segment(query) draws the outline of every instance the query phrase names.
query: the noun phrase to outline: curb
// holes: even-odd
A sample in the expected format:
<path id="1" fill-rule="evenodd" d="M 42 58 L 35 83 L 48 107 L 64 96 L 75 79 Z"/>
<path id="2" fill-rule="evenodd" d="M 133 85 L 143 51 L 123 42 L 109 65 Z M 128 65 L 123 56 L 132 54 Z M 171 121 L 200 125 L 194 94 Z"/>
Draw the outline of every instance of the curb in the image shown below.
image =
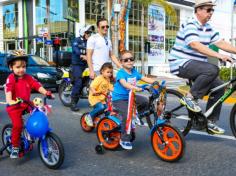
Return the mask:
<path id="1" fill-rule="evenodd" d="M 224 104 L 235 104 L 236 102 L 236 98 L 230 97 L 229 97 L 225 100 Z M 182 92 L 180 93 L 185 94 L 189 91 L 182 90 L 182 89 L 178 87 L 177 91 Z M 204 96 L 203 99 L 205 101 L 207 101 L 209 97 L 210 96 Z"/>

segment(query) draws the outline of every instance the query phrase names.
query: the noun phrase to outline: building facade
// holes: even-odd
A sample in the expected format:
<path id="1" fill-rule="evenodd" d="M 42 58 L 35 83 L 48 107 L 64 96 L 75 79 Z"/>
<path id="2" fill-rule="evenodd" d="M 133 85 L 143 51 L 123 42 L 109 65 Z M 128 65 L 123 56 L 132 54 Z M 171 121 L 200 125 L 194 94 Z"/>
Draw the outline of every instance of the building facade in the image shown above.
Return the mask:
<path id="1" fill-rule="evenodd" d="M 103 17 L 111 20 L 112 12 L 112 0 L 38 0 L 0 0 L 0 52 L 4 52 L 18 48 L 24 48 L 30 53 L 38 53 L 41 55 L 53 50 L 52 41 L 58 36 L 61 40 L 61 50 L 67 50 L 70 48 L 71 38 L 79 35 L 79 28 L 88 24 L 96 24 L 96 19 Z M 194 0 L 168 0 L 168 3 L 172 5 L 176 10 L 177 22 L 173 24 L 168 16 L 165 17 L 165 58 L 163 63 L 155 65 L 155 67 L 148 65 L 148 58 L 145 59 L 146 73 L 158 74 L 160 72 L 168 72 L 168 54 L 175 40 L 176 34 L 181 23 L 193 15 Z M 141 50 L 141 19 L 142 5 L 133 0 L 130 5 L 129 14 L 126 26 L 126 36 L 125 38 L 126 48 L 132 50 L 138 61 L 137 63 L 137 67 L 141 66 L 140 60 L 142 55 Z M 230 0 L 226 1 L 222 0 L 217 0 L 217 6 L 211 22 L 219 31 L 225 40 L 229 41 L 232 37 L 232 33 L 236 35 L 236 31 L 232 30 L 234 26 L 232 22 L 233 18 L 232 11 L 232 5 L 235 0 Z M 65 10 L 68 4 L 71 5 L 69 9 L 78 9 L 78 13 L 75 20 L 71 20 L 65 19 Z M 148 41 L 148 30 L 147 15 L 145 15 L 144 36 L 144 41 Z M 43 41 L 39 36 L 43 35 L 44 33 L 47 41 Z M 144 8 L 146 14 L 148 13 L 148 9 Z M 71 11 L 75 13 L 77 11 Z M 51 57 L 50 53 L 48 56 Z"/>

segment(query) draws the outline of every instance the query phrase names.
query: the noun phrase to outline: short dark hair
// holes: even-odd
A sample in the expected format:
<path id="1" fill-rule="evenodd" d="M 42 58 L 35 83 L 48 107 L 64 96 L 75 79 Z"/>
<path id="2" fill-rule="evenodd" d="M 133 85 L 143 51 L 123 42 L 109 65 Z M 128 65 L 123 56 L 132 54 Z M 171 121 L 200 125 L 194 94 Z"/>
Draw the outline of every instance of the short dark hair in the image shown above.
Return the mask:
<path id="1" fill-rule="evenodd" d="M 108 21 L 106 18 L 101 18 L 97 20 L 97 27 L 99 27 L 100 23 L 100 22 L 105 21 L 109 22 Z"/>
<path id="2" fill-rule="evenodd" d="M 112 63 L 111 62 L 107 62 L 105 63 L 101 66 L 100 73 L 101 75 L 103 70 L 104 71 L 106 69 L 113 69 Z"/>

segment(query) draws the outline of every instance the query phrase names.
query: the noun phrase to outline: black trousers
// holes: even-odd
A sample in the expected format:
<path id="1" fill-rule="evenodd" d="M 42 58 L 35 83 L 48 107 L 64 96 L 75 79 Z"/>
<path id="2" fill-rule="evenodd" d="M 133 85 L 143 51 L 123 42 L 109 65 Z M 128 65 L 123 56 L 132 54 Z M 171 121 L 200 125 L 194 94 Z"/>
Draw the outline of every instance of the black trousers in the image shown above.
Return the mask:
<path id="1" fill-rule="evenodd" d="M 194 82 L 190 90 L 190 92 L 193 96 L 194 98 L 199 99 L 203 98 L 208 92 L 211 89 L 223 84 L 223 80 L 222 82 L 218 77 L 219 72 L 219 68 L 217 66 L 207 62 L 204 62 L 192 60 L 190 61 L 189 61 L 179 68 L 179 72 L 178 76 L 182 78 L 191 79 L 189 80 L 195 81 Z M 224 89 L 222 89 L 210 95 L 207 103 L 206 110 L 208 110 L 224 93 Z M 210 120 L 215 121 L 219 120 L 222 104 L 221 104 L 216 107 L 215 108 L 213 112 L 208 118 Z"/>

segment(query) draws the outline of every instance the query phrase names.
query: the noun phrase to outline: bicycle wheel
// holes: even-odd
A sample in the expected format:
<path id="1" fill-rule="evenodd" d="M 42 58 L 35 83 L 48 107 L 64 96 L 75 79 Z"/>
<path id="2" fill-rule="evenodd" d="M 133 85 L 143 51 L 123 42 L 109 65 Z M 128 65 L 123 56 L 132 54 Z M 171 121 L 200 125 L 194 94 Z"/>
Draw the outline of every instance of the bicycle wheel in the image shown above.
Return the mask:
<path id="1" fill-rule="evenodd" d="M 63 105 L 67 107 L 70 107 L 71 105 L 71 93 L 72 87 L 71 83 L 64 81 L 59 85 L 58 92 L 59 98 Z"/>
<path id="2" fill-rule="evenodd" d="M 83 114 L 80 119 L 80 124 L 83 131 L 88 132 L 90 132 L 95 128 L 93 127 L 88 126 L 85 120 L 85 118 L 88 113 L 89 112 L 87 112 Z"/>
<path id="3" fill-rule="evenodd" d="M 6 124 L 2 130 L 2 143 L 5 147 L 8 143 L 11 143 L 11 138 L 12 128 L 12 124 L 7 124 L 7 126 Z M 6 150 L 9 155 L 11 152 L 11 146 L 8 146 Z"/>
<path id="4" fill-rule="evenodd" d="M 51 132 L 48 132 L 44 140 L 39 140 L 38 145 L 38 150 L 42 161 L 48 168 L 53 169 L 57 169 L 63 164 L 64 160 L 64 148 L 62 143 L 59 137 L 55 134 Z M 46 143 L 46 144 L 44 143 L 45 141 Z M 47 146 L 47 148 L 44 147 Z"/>
<path id="5" fill-rule="evenodd" d="M 110 131 L 119 126 L 112 120 L 106 117 L 102 118 L 104 119 L 101 119 L 97 126 L 97 136 L 99 143 L 101 143 L 104 147 L 105 148 L 110 150 L 114 150 L 119 147 L 120 136 L 120 132 L 117 130 L 115 130 L 111 132 Z"/>
<path id="6" fill-rule="evenodd" d="M 184 136 L 186 136 L 190 130 L 192 126 L 192 119 L 187 108 L 181 104 L 180 105 L 179 99 L 184 96 L 179 92 L 175 90 L 169 89 L 167 89 L 166 100 L 165 115 L 164 117 L 169 120 L 171 124 L 176 127 L 182 132 Z"/>
<path id="7" fill-rule="evenodd" d="M 156 127 L 152 132 L 151 137 L 151 141 L 153 149 L 156 155 L 160 158 L 165 161 L 172 162 L 177 161 L 182 158 L 183 155 L 185 150 L 185 141 L 183 136 L 181 132 L 176 128 L 168 124 L 164 124 L 163 126 Z"/>
<path id="8" fill-rule="evenodd" d="M 230 124 L 231 130 L 234 136 L 236 137 L 236 104 L 235 104 L 232 109 L 230 115 Z"/>

